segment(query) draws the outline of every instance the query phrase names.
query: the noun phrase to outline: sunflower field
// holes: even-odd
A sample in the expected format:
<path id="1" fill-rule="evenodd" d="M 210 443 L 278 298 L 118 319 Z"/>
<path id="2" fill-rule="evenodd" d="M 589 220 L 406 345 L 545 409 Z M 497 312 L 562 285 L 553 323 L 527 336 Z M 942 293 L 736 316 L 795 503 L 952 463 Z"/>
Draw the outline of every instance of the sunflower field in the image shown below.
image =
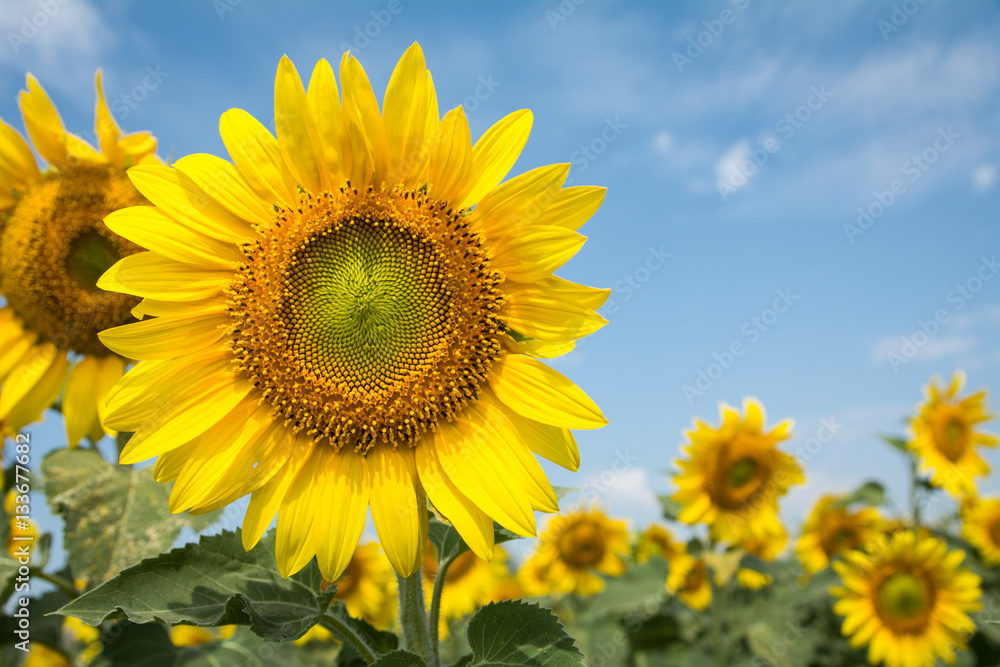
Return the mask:
<path id="1" fill-rule="evenodd" d="M 811 667 L 1000 666 L 1000 508 L 989 387 L 978 379 L 996 369 L 999 310 L 985 295 L 1000 265 L 985 249 L 996 243 L 995 148 L 978 129 L 997 127 L 995 116 L 971 117 L 1000 96 L 999 13 L 984 3 L 941 14 L 918 3 L 810 8 L 736 1 L 670 7 L 653 2 L 471 8 L 485 34 L 506 25 L 510 68 L 478 75 L 464 97 L 451 79 L 492 60 L 484 47 L 435 27 L 470 25 L 449 10 L 393 0 L 375 6 L 339 45 L 312 16 L 351 15 L 349 4 L 215 2 L 104 7 L 82 0 L 12 0 L 0 20 L 10 49 L 0 54 L 0 80 L 17 71 L 16 120 L 0 118 L 0 426 L 5 550 L 0 555 L 0 667 Z M 834 230 L 855 255 L 826 255 L 810 231 L 740 228 L 754 213 L 731 199 L 770 187 L 768 216 L 778 218 L 804 194 L 813 214 L 843 203 L 835 177 L 795 181 L 816 136 L 839 130 L 818 118 L 911 95 L 929 69 L 938 87 L 918 101 L 937 126 L 925 147 L 886 171 L 873 145 L 892 152 L 915 104 L 901 104 L 890 119 L 856 121 L 845 136 L 866 136 L 864 169 L 851 162 L 838 177 L 896 175 Z M 750 22 L 758 42 L 791 24 L 795 53 L 834 53 L 860 69 L 795 92 L 796 107 L 755 134 L 717 119 L 705 133 L 740 137 L 730 146 L 695 144 L 696 124 L 741 98 L 763 104 L 780 89 L 778 71 L 798 77 L 779 47 L 764 59 L 742 32 Z M 972 270 L 909 335 L 845 340 L 847 333 L 938 288 L 919 282 L 941 274 L 956 247 L 976 255 Z M 827 383 L 843 394 L 901 398 L 849 409 L 849 429 L 827 417 L 803 446 L 794 405 L 810 424 Z M 885 276 L 907 270 L 910 255 L 926 257 L 907 290 L 867 296 L 843 287 L 860 266 L 893 262 Z M 939 204 L 919 193 L 949 159 L 972 160 L 971 193 Z M 91 67 L 88 55 L 129 50 L 123 69 L 154 53 L 187 66 L 145 66 L 131 91 L 109 93 L 116 67 Z M 638 237 L 664 231 L 689 245 L 676 254 L 643 239 L 644 259 L 619 280 L 602 271 Z M 821 309 L 802 287 L 767 288 L 763 311 L 741 292 L 774 266 L 827 297 Z M 548 142 L 572 133 L 573 113 L 586 115 L 592 136 L 564 162 L 550 163 Z M 153 105 L 173 129 L 198 127 L 178 145 L 139 127 Z M 889 254 L 879 240 L 901 210 L 920 220 Z M 821 26 L 869 26 L 862 60 L 848 34 L 826 41 Z M 707 233 L 664 210 L 690 201 L 693 215 L 717 211 Z M 158 40 L 174 22 L 191 32 L 191 52 L 170 50 Z M 936 211 L 974 222 L 948 237 Z M 667 288 L 654 274 L 679 262 L 689 268 Z M 739 337 L 721 344 L 715 328 L 731 314 Z M 863 372 L 847 363 L 862 343 L 874 349 Z M 82 80 L 94 120 L 79 124 L 78 101 Z M 941 97 L 961 104 L 954 120 L 937 118 Z M 920 51 L 923 37 L 937 37 L 953 51 Z M 885 66 L 877 40 L 906 53 Z M 250 34 L 265 36 L 266 79 Z M 933 15 L 939 20 L 908 37 L 894 34 Z M 215 16 L 210 28 L 188 18 L 202 9 Z M 831 333 L 829 310 L 853 323 Z M 216 71 L 235 44 L 243 60 Z M 821 323 L 785 335 L 793 318 Z M 709 351 L 702 366 L 688 364 L 689 350 Z M 748 58 L 756 64 L 734 79 L 728 72 Z M 715 279 L 714 303 L 696 295 Z M 611 320 L 626 334 L 602 339 Z M 854 285 L 886 290 L 867 275 Z M 673 106 L 689 108 L 686 130 Z M 548 58 L 519 62 L 520 50 Z M 767 349 L 768 366 L 750 366 Z"/>

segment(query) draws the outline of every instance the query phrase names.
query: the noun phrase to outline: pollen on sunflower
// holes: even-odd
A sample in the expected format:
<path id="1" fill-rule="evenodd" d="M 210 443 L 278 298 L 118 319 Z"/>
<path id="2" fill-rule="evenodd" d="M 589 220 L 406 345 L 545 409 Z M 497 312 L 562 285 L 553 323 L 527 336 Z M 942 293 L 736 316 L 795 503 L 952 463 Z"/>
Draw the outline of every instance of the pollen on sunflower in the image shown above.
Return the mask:
<path id="1" fill-rule="evenodd" d="M 348 567 L 369 510 L 388 560 L 398 573 L 409 576 L 421 566 L 427 545 L 427 501 L 453 524 L 479 558 L 493 557 L 493 520 L 521 535 L 536 534 L 535 511 L 555 512 L 559 503 L 535 455 L 576 471 L 581 461 L 571 429 L 599 428 L 607 421 L 585 392 L 539 360 L 562 353 L 605 323 L 596 312 L 609 292 L 576 284 L 553 275 L 584 243 L 577 230 L 602 204 L 604 188 L 563 186 L 569 165 L 544 166 L 503 182 L 523 148 L 532 124 L 530 111 L 517 111 L 497 122 L 474 144 L 461 106 L 442 116 L 421 49 L 416 43 L 403 55 L 390 80 L 381 111 L 361 64 L 345 53 L 336 82 L 332 65 L 321 59 L 305 87 L 290 59 L 281 58 L 274 86 L 276 136 L 243 110 L 226 111 L 219 127 L 231 161 L 208 155 L 188 155 L 172 167 L 140 166 L 129 170 L 130 180 L 154 206 L 131 207 L 106 218 L 109 228 L 149 250 L 120 259 L 99 281 L 99 287 L 144 298 L 135 311 L 149 318 L 102 332 L 104 345 L 141 362 L 110 392 L 107 426 L 136 431 L 120 459 L 127 464 L 159 456 L 154 471 L 160 481 L 172 481 L 171 510 L 209 511 L 251 493 L 243 529 L 244 545 L 251 549 L 277 513 L 277 561 L 287 576 L 316 556 L 323 576 L 332 582 Z"/>

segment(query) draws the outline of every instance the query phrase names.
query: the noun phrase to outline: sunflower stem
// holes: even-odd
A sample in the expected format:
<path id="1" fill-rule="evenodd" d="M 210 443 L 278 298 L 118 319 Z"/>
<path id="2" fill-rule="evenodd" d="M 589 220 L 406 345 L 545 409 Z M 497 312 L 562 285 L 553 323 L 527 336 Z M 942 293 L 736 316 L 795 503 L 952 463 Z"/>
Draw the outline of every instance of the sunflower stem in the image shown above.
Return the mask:
<path id="1" fill-rule="evenodd" d="M 915 530 L 920 528 L 921 521 L 920 510 L 919 489 L 918 464 L 915 456 L 909 454 L 910 465 L 911 483 L 910 492 L 910 508 Z"/>
<path id="2" fill-rule="evenodd" d="M 57 575 L 43 572 L 39 570 L 35 570 L 31 574 L 54 585 L 71 598 L 79 597 L 80 593 L 71 582 Z"/>
<path id="3" fill-rule="evenodd" d="M 369 664 L 373 663 L 379 658 L 378 654 L 372 646 L 358 633 L 340 619 L 333 616 L 323 615 L 319 621 L 320 625 L 328 630 L 339 640 L 350 645 L 355 648 L 365 661 Z"/>
<path id="4" fill-rule="evenodd" d="M 439 656 L 439 634 L 440 608 L 443 589 L 446 580 L 447 572 L 454 560 L 455 559 L 446 559 L 439 563 L 438 570 L 436 574 L 432 594 L 428 623 L 429 635 L 431 647 L 431 652 L 433 656 Z"/>
<path id="5" fill-rule="evenodd" d="M 436 641 L 433 645 L 430 636 L 437 636 L 437 626 L 429 628 L 423 596 L 423 582 L 422 572 L 419 568 L 413 575 L 406 577 L 397 574 L 399 598 L 400 625 L 402 629 L 403 648 L 420 656 L 429 667 L 440 667 Z"/>

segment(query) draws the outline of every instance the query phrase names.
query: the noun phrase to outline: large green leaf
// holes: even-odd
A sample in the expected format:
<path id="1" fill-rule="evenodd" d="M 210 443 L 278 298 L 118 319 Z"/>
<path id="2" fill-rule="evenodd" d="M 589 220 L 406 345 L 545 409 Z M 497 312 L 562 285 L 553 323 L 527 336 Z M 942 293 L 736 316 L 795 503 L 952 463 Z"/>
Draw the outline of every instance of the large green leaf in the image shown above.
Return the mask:
<path id="1" fill-rule="evenodd" d="M 96 585 L 110 578 L 125 568 L 165 551 L 173 544 L 183 527 L 188 526 L 200 530 L 210 524 L 218 514 L 199 516 L 170 513 L 168 508 L 169 486 L 154 481 L 151 467 L 138 469 L 115 465 L 105 461 L 96 450 L 60 449 L 49 454 L 42 463 L 45 493 L 53 512 L 63 517 L 65 523 L 64 544 L 74 568 L 74 575 Z"/>
<path id="2" fill-rule="evenodd" d="M 567 634 L 558 620 L 551 612 L 536 605 L 517 601 L 505 601 L 490 604 L 477 611 L 470 621 L 468 629 L 468 638 L 472 653 L 458 663 L 463 667 L 505 667 L 521 665 L 533 667 L 581 667 L 584 655 L 575 647 L 573 639 Z"/>
<path id="3" fill-rule="evenodd" d="M 63 607 L 60 613 L 78 618 L 93 626 L 107 619 L 127 619 L 137 623 L 161 622 L 171 625 L 184 623 L 198 626 L 247 625 L 260 636 L 271 641 L 285 641 L 298 638 L 316 623 L 329 606 L 336 587 L 332 586 L 320 594 L 321 575 L 314 561 L 293 577 L 286 579 L 278 573 L 275 560 L 273 532 L 249 553 L 244 550 L 239 532 L 226 531 L 218 535 L 203 537 L 199 542 L 141 562 Z"/>

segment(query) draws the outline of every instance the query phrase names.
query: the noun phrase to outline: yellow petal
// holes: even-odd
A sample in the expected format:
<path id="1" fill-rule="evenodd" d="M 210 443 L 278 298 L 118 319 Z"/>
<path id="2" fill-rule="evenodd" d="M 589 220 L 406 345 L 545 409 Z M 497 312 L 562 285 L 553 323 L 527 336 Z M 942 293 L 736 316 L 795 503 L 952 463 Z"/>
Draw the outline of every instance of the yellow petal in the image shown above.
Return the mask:
<path id="1" fill-rule="evenodd" d="M 480 201 L 483 197 L 501 182 L 516 162 L 529 136 L 533 121 L 533 116 L 530 110 L 524 109 L 510 114 L 496 123 L 478 140 L 473 148 L 469 178 L 470 190 L 458 207 L 462 209 L 468 208 Z"/>
<path id="2" fill-rule="evenodd" d="M 124 151 L 119 148 L 119 140 L 121 136 L 121 131 L 108 107 L 102 85 L 102 71 L 98 69 L 96 75 L 97 102 L 96 107 L 96 132 L 101 150 L 110 163 L 121 169 L 125 164 L 126 158 Z"/>
<path id="3" fill-rule="evenodd" d="M 448 113 L 442 120 L 432 141 L 430 156 L 428 182 L 428 193 L 435 198 L 448 202 L 461 200 L 468 187 L 468 177 L 471 155 L 471 136 L 463 108 L 457 107 Z"/>
<path id="4" fill-rule="evenodd" d="M 322 462 L 317 481 L 319 485 L 319 507 L 337 508 L 326 514 L 316 527 L 317 562 L 325 579 L 332 581 L 340 577 L 349 564 L 358 544 L 367 515 L 371 486 L 368 466 L 364 457 L 347 448 L 335 453 L 332 447 L 321 447 L 325 452 L 325 461 Z"/>
<path id="5" fill-rule="evenodd" d="M 599 208 L 605 199 L 606 188 L 594 186 L 577 186 L 561 189 L 556 193 L 551 203 L 533 220 L 533 224 L 558 226 L 577 231 Z"/>
<path id="6" fill-rule="evenodd" d="M 484 196 L 470 216 L 470 222 L 474 222 L 491 239 L 532 222 L 535 211 L 553 200 L 568 175 L 570 165 L 566 163 L 540 167 L 520 175 L 500 185 Z"/>
<path id="7" fill-rule="evenodd" d="M 611 289 L 594 288 L 575 283 L 556 276 L 549 276 L 539 281 L 536 281 L 533 286 L 545 292 L 549 297 L 562 299 L 582 307 L 593 310 L 600 308 L 611 294 Z"/>
<path id="8" fill-rule="evenodd" d="M 580 465 L 580 453 L 572 432 L 568 429 L 541 423 L 524 417 L 512 411 L 507 416 L 516 428 L 525 444 L 536 454 L 573 472 L 577 472 Z"/>
<path id="9" fill-rule="evenodd" d="M 574 231 L 560 227 L 544 226 L 533 226 L 513 231 L 500 237 L 494 246 L 491 267 L 503 272 L 509 280 L 524 283 L 530 283 L 545 278 L 575 255 L 586 241 L 585 237 Z"/>
<path id="10" fill-rule="evenodd" d="M 505 361 L 496 368 L 491 376 L 490 386 L 502 402 L 520 415 L 543 423 L 566 428 L 583 429 L 600 428 L 608 423 L 600 410 L 584 392 L 563 375 L 537 360 L 520 355 L 508 355 Z"/>
<path id="11" fill-rule="evenodd" d="M 415 462 L 421 483 L 428 497 L 435 507 L 440 512 L 451 522 L 467 544 L 478 557 L 488 561 L 492 558 L 494 549 L 494 532 L 492 519 L 461 493 L 444 472 L 438 458 L 435 442 L 439 435 L 434 434 L 415 448 Z"/>
<path id="12" fill-rule="evenodd" d="M 173 166 L 189 178 L 200 188 L 236 216 L 250 223 L 268 222 L 274 218 L 274 210 L 272 204 L 263 199 L 245 183 L 234 165 L 222 158 L 209 154 L 192 154 L 177 160 Z"/>
<path id="13" fill-rule="evenodd" d="M 182 356 L 206 349 L 222 338 L 227 321 L 216 318 L 199 318 L 157 318 L 112 328 L 99 333 L 98 337 L 107 348 L 127 358 L 145 360 L 166 359 Z"/>
<path id="14" fill-rule="evenodd" d="M 139 165 L 128 170 L 127 174 L 135 187 L 152 203 L 169 215 L 192 229 L 215 239 L 238 244 L 255 235 L 245 220 L 240 219 L 212 198 L 191 179 L 176 169 L 159 165 Z"/>
<path id="15" fill-rule="evenodd" d="M 378 105 L 369 80 L 358 60 L 345 53 L 342 59 L 340 72 L 343 97 L 342 109 L 347 119 L 360 130 L 366 144 L 371 147 L 373 177 L 376 182 L 384 179 L 385 167 L 387 161 L 384 128 Z M 355 186 L 368 185 L 355 182 Z"/>
<path id="16" fill-rule="evenodd" d="M 41 175 L 34 157 L 30 148 L 19 133 L 11 126 L 0 120 L 0 178 L 13 189 L 23 190 L 30 183 L 40 179 Z"/>
<path id="17" fill-rule="evenodd" d="M 0 380 L 5 380 L 15 368 L 19 366 L 21 362 L 31 351 L 38 337 L 34 332 L 23 332 L 17 336 L 14 340 L 6 341 L 0 349 Z"/>
<path id="18" fill-rule="evenodd" d="M 52 165 L 63 168 L 69 166 L 66 145 L 66 132 L 60 117 L 49 97 L 33 75 L 27 74 L 27 91 L 22 90 L 18 96 L 27 131 L 36 149 L 45 161 Z"/>
<path id="19" fill-rule="evenodd" d="M 553 298 L 548 292 L 532 287 L 523 287 L 519 289 L 505 290 L 509 299 L 505 300 L 503 314 L 505 323 L 514 330 L 531 338 L 559 342 L 578 339 L 593 333 L 605 325 L 607 321 L 591 309 L 577 305 L 563 298 Z"/>
<path id="20" fill-rule="evenodd" d="M 300 185 L 306 190 L 315 193 L 329 186 L 329 179 L 324 161 L 317 128 L 300 78 L 294 65 L 287 56 L 282 56 L 276 73 L 274 96 L 276 132 L 282 156 Z"/>
<path id="21" fill-rule="evenodd" d="M 316 549 L 313 537 L 314 527 L 322 507 L 319 503 L 320 497 L 317 477 L 323 472 L 322 468 L 327 452 L 326 445 L 314 448 L 310 459 L 302 466 L 281 502 L 277 523 L 276 548 L 276 558 L 279 571 L 283 576 L 288 577 L 302 569 L 315 555 Z"/>
<path id="22" fill-rule="evenodd" d="M 132 206 L 113 212 L 104 219 L 105 224 L 114 232 L 164 257 L 181 262 L 199 265 L 208 265 L 213 268 L 234 268 L 244 260 L 242 252 L 233 244 L 224 242 L 195 231 L 178 222 L 158 208 L 150 206 Z"/>
<path id="23" fill-rule="evenodd" d="M 0 390 L 0 419 L 6 419 L 13 409 L 32 389 L 41 379 L 59 356 L 66 357 L 65 353 L 61 353 L 52 342 L 46 342 L 33 348 L 10 373 Z"/>
<path id="24" fill-rule="evenodd" d="M 55 357 L 45 372 L 31 388 L 29 392 L 8 412 L 3 410 L 6 420 L 7 427 L 13 430 L 18 430 L 39 419 L 45 409 L 51 406 L 62 392 L 69 369 L 67 356 L 65 352 L 57 350 Z M 5 394 L 0 396 L 1 405 Z M 6 382 L 3 389 L 6 390 Z"/>
<path id="25" fill-rule="evenodd" d="M 310 460 L 315 444 L 311 438 L 296 438 L 292 436 L 291 455 L 287 464 L 281 467 L 272 479 L 253 493 L 246 512 L 242 529 L 242 542 L 246 550 L 252 549 L 257 543 L 276 514 L 291 484 L 296 478 L 304 465 Z"/>
<path id="26" fill-rule="evenodd" d="M 298 200 L 294 179 L 282 160 L 280 148 L 277 141 L 264 126 L 251 115 L 242 109 L 230 109 L 222 114 L 220 121 L 220 135 L 234 165 L 241 177 L 260 198 L 280 206 L 289 207 Z"/>
<path id="27" fill-rule="evenodd" d="M 228 303 L 223 295 L 217 295 L 208 299 L 197 301 L 176 302 L 162 301 L 146 298 L 133 308 L 131 312 L 138 320 L 148 316 L 157 317 L 187 317 L 221 315 L 228 312 Z"/>
<path id="28" fill-rule="evenodd" d="M 388 148 L 387 182 L 392 185 L 398 182 L 411 185 L 408 179 L 419 167 L 427 137 L 428 85 L 425 59 L 419 44 L 414 43 L 403 55 L 392 74 L 387 88 L 383 105 L 383 112 L 386 140 Z"/>
<path id="29" fill-rule="evenodd" d="M 101 364 L 97 357 L 87 354 L 81 361 L 74 366 L 70 373 L 63 402 L 63 412 L 65 419 L 69 447 L 75 447 L 86 434 L 90 432 L 93 423 L 97 418 L 97 403 L 99 399 L 95 394 L 95 387 Z"/>
<path id="30" fill-rule="evenodd" d="M 372 518 L 381 543 L 390 562 L 398 574 L 406 578 L 420 569 L 426 549 L 428 521 L 425 496 L 416 472 L 413 450 L 409 448 L 395 450 L 378 442 L 368 453 L 366 458 L 371 481 L 370 506 Z"/>
<path id="31" fill-rule="evenodd" d="M 99 428 L 102 434 L 107 432 L 113 435 L 117 432 L 112 429 L 103 429 L 104 419 L 107 413 L 107 398 L 115 384 L 120 381 L 124 373 L 126 361 L 116 355 L 110 354 L 99 360 L 99 364 L 93 389 L 97 397 L 97 413 L 98 423 L 92 427 L 91 435 Z"/>
<path id="32" fill-rule="evenodd" d="M 343 180 L 351 171 L 350 138 L 344 129 L 339 92 L 332 68 L 327 59 L 320 59 L 314 68 L 306 94 L 316 125 L 322 148 L 322 156 L 332 180 Z"/>
<path id="33" fill-rule="evenodd" d="M 535 339 L 516 343 L 512 341 L 509 344 L 511 350 L 517 353 L 524 354 L 540 359 L 549 359 L 561 356 L 570 352 L 575 348 L 576 344 L 575 340 L 557 342 L 549 342 Z"/>
<path id="34" fill-rule="evenodd" d="M 146 298 L 168 301 L 194 301 L 209 298 L 221 292 L 234 277 L 233 271 L 198 269 L 165 257 L 155 252 L 141 252 L 124 257 L 112 266 L 96 283 L 99 288 L 109 291 L 123 292 Z"/>

